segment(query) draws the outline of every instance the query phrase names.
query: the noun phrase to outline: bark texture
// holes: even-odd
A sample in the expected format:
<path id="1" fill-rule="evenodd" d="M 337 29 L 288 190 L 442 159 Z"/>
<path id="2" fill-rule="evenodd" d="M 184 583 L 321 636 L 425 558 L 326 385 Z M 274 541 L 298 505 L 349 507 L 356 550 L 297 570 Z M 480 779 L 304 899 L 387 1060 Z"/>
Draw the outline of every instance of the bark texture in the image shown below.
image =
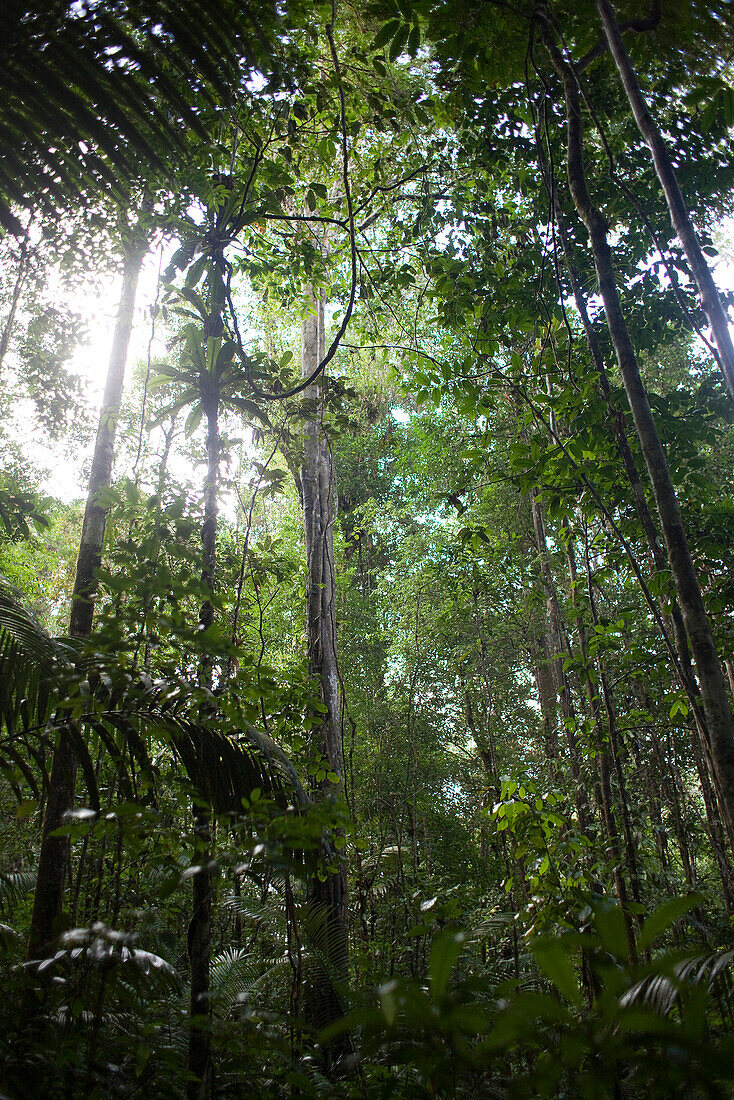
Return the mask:
<path id="1" fill-rule="evenodd" d="M 309 673 L 326 709 L 316 748 L 323 756 L 330 771 L 338 776 L 338 785 L 326 780 L 316 784 L 318 795 L 327 798 L 344 791 L 344 773 L 336 641 L 335 592 L 333 529 L 337 506 L 335 472 L 328 442 L 322 423 L 323 396 L 320 378 L 305 391 L 306 398 L 314 403 L 317 412 L 304 428 L 300 475 L 308 574 L 307 580 L 306 634 Z M 318 1030 L 341 1016 L 343 1011 L 336 987 L 347 978 L 348 962 L 347 936 L 348 926 L 348 907 L 346 869 L 342 866 L 310 881 L 308 895 L 317 923 L 316 935 L 323 948 L 316 953 L 312 983 L 306 1006 L 310 1024 Z M 325 352 L 324 303 L 319 292 L 311 294 L 312 310 L 302 324 L 302 370 L 304 378 L 312 374 Z"/>

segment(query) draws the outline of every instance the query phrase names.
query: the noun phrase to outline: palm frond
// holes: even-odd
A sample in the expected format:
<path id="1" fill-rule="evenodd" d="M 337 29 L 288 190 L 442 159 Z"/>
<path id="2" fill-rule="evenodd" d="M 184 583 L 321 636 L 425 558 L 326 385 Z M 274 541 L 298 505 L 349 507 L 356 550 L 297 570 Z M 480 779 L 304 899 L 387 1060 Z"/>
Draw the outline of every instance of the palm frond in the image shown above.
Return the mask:
<path id="1" fill-rule="evenodd" d="M 251 726 L 230 735 L 216 728 L 223 721 L 213 704 L 211 726 L 187 718 L 188 684 L 152 683 L 141 673 L 136 680 L 128 673 L 120 690 L 109 689 L 111 678 L 98 669 L 91 679 L 89 710 L 82 722 L 95 731 L 117 766 L 125 790 L 125 755 L 109 731 L 117 732 L 145 770 L 151 767 L 139 730 L 166 730 L 195 788 L 217 813 L 238 813 L 256 789 L 282 803 L 305 804 L 308 800 L 295 769 L 284 752 L 272 739 Z M 25 604 L 22 594 L 6 578 L 0 577 L 0 722 L 11 736 L 19 729 L 43 729 L 64 698 L 66 683 L 74 671 L 75 650 L 70 643 L 51 638 Z M 81 727 L 72 721 L 64 724 L 84 774 L 93 808 L 100 809 L 94 768 Z"/>
<path id="2" fill-rule="evenodd" d="M 271 738 L 250 726 L 237 733 L 227 735 L 205 725 L 185 721 L 175 722 L 173 743 L 195 788 L 209 802 L 216 813 L 241 813 L 244 800 L 248 800 L 256 789 L 282 803 L 291 801 L 304 806 L 308 799 L 295 769 L 284 752 Z"/>
<path id="3" fill-rule="evenodd" d="M 276 7 L 266 0 L 244 4 L 225 0 L 212 4 L 199 0 L 118 0 L 113 4 L 77 4 L 70 0 L 30 6 L 19 0 L 8 0 L 4 12 L 4 32 L 0 46 L 0 95 L 3 105 L 3 161 L 0 165 L 0 225 L 17 234 L 23 232 L 11 206 L 55 208 L 85 192 L 106 187 L 121 198 L 127 186 L 154 170 L 163 172 L 174 156 L 184 159 L 187 131 L 205 133 L 204 108 L 229 99 L 251 65 L 272 69 L 267 32 L 275 17 Z"/>
<path id="4" fill-rule="evenodd" d="M 134 946 L 132 936 L 109 928 L 99 922 L 88 928 L 75 928 L 61 935 L 58 948 L 51 958 L 27 962 L 25 967 L 40 974 L 54 970 L 61 966 L 84 966 L 103 970 L 107 976 L 113 969 L 133 985 L 143 984 L 149 978 L 167 988 L 178 991 L 180 987 L 179 979 L 175 968 L 159 955 Z"/>
<path id="5" fill-rule="evenodd" d="M 232 1011 L 241 1006 L 257 992 L 258 988 L 266 983 L 271 984 L 279 974 L 287 972 L 290 966 L 287 958 L 265 961 L 244 949 L 231 948 L 213 957 L 211 965 L 210 988 L 216 1015 L 220 1018 L 226 1018 Z"/>
<path id="6" fill-rule="evenodd" d="M 51 715 L 53 703 L 53 684 L 61 679 L 71 668 L 70 661 L 71 650 L 62 643 L 52 639 L 26 605 L 22 593 L 4 577 L 0 576 L 0 721 L 11 734 L 19 727 L 25 729 L 43 724 Z"/>
<path id="7" fill-rule="evenodd" d="M 646 1005 L 662 1015 L 668 1014 L 678 999 L 682 990 L 687 986 L 698 986 L 705 984 L 710 990 L 724 970 L 734 962 L 734 950 L 729 949 L 705 954 L 698 953 L 678 960 L 666 971 L 649 974 L 633 985 L 620 999 L 621 1007 L 626 1008 L 636 1005 Z"/>

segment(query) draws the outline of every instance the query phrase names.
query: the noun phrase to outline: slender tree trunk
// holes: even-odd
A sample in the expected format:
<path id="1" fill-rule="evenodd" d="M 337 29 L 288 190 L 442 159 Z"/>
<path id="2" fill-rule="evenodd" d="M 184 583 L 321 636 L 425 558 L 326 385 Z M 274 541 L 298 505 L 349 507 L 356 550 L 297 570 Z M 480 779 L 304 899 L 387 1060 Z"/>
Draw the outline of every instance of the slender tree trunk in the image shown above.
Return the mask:
<path id="1" fill-rule="evenodd" d="M 9 345 L 18 305 L 28 266 L 28 239 L 27 234 L 20 244 L 19 260 L 8 314 L 0 336 L 0 368 L 3 364 Z"/>
<path id="2" fill-rule="evenodd" d="M 199 615 L 199 626 L 203 633 L 214 623 L 214 610 L 211 598 L 213 594 L 216 566 L 216 552 L 218 517 L 218 493 L 220 450 L 219 417 L 219 397 L 217 392 L 201 395 L 207 424 L 207 472 L 204 485 L 204 517 L 201 534 L 202 552 L 202 572 L 201 579 L 204 596 Z M 206 649 L 200 660 L 199 681 L 203 686 L 212 687 L 212 659 Z"/>
<path id="3" fill-rule="evenodd" d="M 169 456 L 177 424 L 176 416 L 174 416 L 169 427 L 164 433 L 164 449 L 159 461 L 156 491 L 157 503 L 156 507 L 160 515 L 163 510 L 163 499 L 166 481 Z M 146 595 L 143 608 L 143 629 L 145 633 L 145 641 L 143 659 L 143 666 L 146 670 L 150 669 L 152 646 L 151 636 L 147 627 L 147 619 L 153 605 L 153 599 L 151 595 Z M 137 650 L 135 658 L 137 661 Z"/>
<path id="4" fill-rule="evenodd" d="M 604 218 L 592 202 L 586 184 L 583 155 L 583 125 L 575 75 L 548 34 L 546 44 L 557 72 L 563 82 L 566 96 L 568 131 L 568 175 L 571 193 L 577 209 L 588 230 L 607 321 L 655 498 L 688 637 L 700 684 L 711 755 L 730 842 L 734 847 L 734 724 L 717 652 L 690 552 L 665 454 L 659 438 L 622 310 Z"/>
<path id="5" fill-rule="evenodd" d="M 325 711 L 316 748 L 324 757 L 327 767 L 339 779 L 335 785 L 326 779 L 316 784 L 317 792 L 326 799 L 344 792 L 344 775 L 336 639 L 334 554 L 333 527 L 337 505 L 335 474 L 328 443 L 321 421 L 323 404 L 320 378 L 304 394 L 317 405 L 317 413 L 305 426 L 300 474 L 307 562 L 306 638 L 309 674 L 320 695 Z M 345 981 L 348 973 L 348 906 L 346 868 L 342 863 L 338 869 L 326 872 L 323 882 L 317 875 L 309 881 L 308 898 L 318 916 L 325 964 L 315 959 L 311 985 L 306 1001 L 307 1020 L 317 1031 L 340 1017 L 343 1012 L 336 986 Z M 304 378 L 311 374 L 325 352 L 324 306 L 320 291 L 311 295 L 312 311 L 302 324 L 302 369 Z M 345 1051 L 336 1047 L 326 1055 L 333 1060 Z"/>
<path id="6" fill-rule="evenodd" d="M 630 58 L 625 48 L 611 0 L 595 0 L 609 48 L 618 70 L 637 125 L 650 150 L 670 213 L 672 223 L 684 250 L 700 293 L 702 307 L 710 323 L 719 356 L 719 364 L 731 397 L 734 401 L 734 350 L 727 315 L 690 217 L 666 143 L 648 108 Z"/>
<path id="7" fill-rule="evenodd" d="M 497 757 L 496 742 L 492 725 L 492 688 L 489 658 L 486 639 L 479 609 L 478 593 L 475 587 L 472 593 L 473 610 L 480 655 L 480 664 L 486 704 L 486 718 L 483 731 L 472 731 L 488 776 L 491 780 L 492 794 L 495 801 L 499 799 L 500 791 L 499 766 Z"/>
<path id="8" fill-rule="evenodd" d="M 93 458 L 77 563 L 70 616 L 70 635 L 79 638 L 88 637 L 91 632 L 97 584 L 96 571 L 100 564 L 107 513 L 99 500 L 100 493 L 110 487 L 116 433 L 140 270 L 147 248 L 147 240 L 139 223 L 125 246 L 122 286 Z M 52 762 L 49 797 L 45 815 L 28 949 L 30 959 L 48 947 L 53 939 L 63 906 L 64 883 L 70 855 L 70 838 L 50 835 L 62 826 L 65 814 L 73 807 L 76 772 L 76 760 L 69 733 L 62 728 L 58 734 Z"/>
<path id="9" fill-rule="evenodd" d="M 564 656 L 572 656 L 570 646 L 564 625 L 551 567 L 547 544 L 545 522 L 541 501 L 538 492 L 533 490 L 530 499 L 535 540 L 538 553 L 542 580 L 546 595 L 546 607 L 548 627 L 548 644 L 552 654 L 551 665 L 557 696 L 560 700 L 569 753 L 569 762 L 573 782 L 579 829 L 583 834 L 589 830 L 589 809 L 587 793 L 582 779 L 580 754 L 575 733 L 576 716 L 569 681 L 563 666 Z"/>
<path id="10" fill-rule="evenodd" d="M 211 858 L 211 829 L 209 811 L 194 802 L 194 858 L 198 866 L 192 885 L 192 913 L 188 929 L 188 947 L 191 983 L 190 987 L 188 1068 L 192 1077 L 187 1086 L 188 1100 L 202 1100 L 211 1095 L 213 1084 L 213 1066 L 211 1058 L 211 1014 L 210 995 L 211 927 L 213 891 L 209 865 Z M 211 387 L 201 395 L 207 426 L 207 472 L 204 484 L 204 519 L 201 532 L 202 552 L 202 587 L 204 596 L 199 615 L 199 627 L 203 633 L 214 623 L 213 595 L 216 571 L 219 469 L 221 446 L 219 426 L 219 391 L 213 379 L 206 379 Z M 199 683 L 210 690 L 213 682 L 213 661 L 205 644 L 200 657 Z M 221 320 L 218 315 L 210 318 L 205 336 L 221 336 Z"/>
<path id="11" fill-rule="evenodd" d="M 487 784 L 487 788 L 481 804 L 486 808 L 499 800 L 500 787 L 494 743 L 491 731 L 491 704 L 487 702 L 486 726 L 488 742 L 485 738 L 485 734 L 478 729 L 474 714 L 474 709 L 470 690 L 466 688 L 464 694 L 464 707 L 467 726 L 478 749 Z M 495 831 L 492 846 L 502 862 L 507 883 L 515 880 L 513 872 L 507 831 Z M 519 934 L 517 926 L 513 924 L 511 938 L 515 977 L 519 979 Z M 487 694 L 490 700 L 489 684 L 484 658 L 486 646 L 480 625 L 477 618 L 476 623 L 483 659 L 483 677 Z M 516 909 L 514 885 L 509 891 L 507 896 L 511 911 Z M 517 864 L 521 871 L 519 878 L 520 891 L 525 892 L 525 883 L 521 860 L 516 860 Z M 482 838 L 483 856 L 486 851 L 483 834 Z"/>
<path id="12" fill-rule="evenodd" d="M 194 827 L 195 855 L 199 868 L 193 878 L 192 914 L 188 928 L 188 952 L 190 964 L 190 980 L 188 1069 L 195 1079 L 188 1081 L 187 1094 L 190 1100 L 202 1100 L 211 1095 L 212 1084 L 210 980 L 212 887 L 209 866 L 211 840 L 209 814 L 195 807 Z"/>
<path id="13" fill-rule="evenodd" d="M 557 700 L 552 665 L 553 658 L 546 629 L 538 635 L 533 636 L 532 641 L 533 676 L 541 715 L 543 744 L 548 763 L 549 775 L 554 784 L 559 783 L 559 756 Z"/>
<path id="14" fill-rule="evenodd" d="M 591 664 L 588 652 L 586 627 L 578 602 L 577 574 L 574 549 L 570 529 L 565 524 L 564 539 L 566 546 L 572 601 L 575 614 L 577 639 L 584 670 L 582 674 L 587 698 L 597 737 L 601 809 L 613 866 L 612 871 L 616 889 L 625 924 L 628 946 L 629 960 L 632 965 L 636 962 L 635 934 L 630 912 L 627 885 L 622 869 L 622 855 L 619 832 L 615 815 L 610 766 L 610 754 L 604 743 L 604 732 L 599 692 L 591 677 Z M 631 847 L 631 837 L 628 835 L 625 855 L 629 870 L 632 866 L 636 877 L 636 868 Z M 611 739 L 614 731 L 611 724 L 608 731 Z M 610 721 L 614 720 L 612 711 Z"/>
<path id="15" fill-rule="evenodd" d="M 78 637 L 87 637 L 91 632 L 97 586 L 96 571 L 100 565 L 107 512 L 98 497 L 110 486 L 117 428 L 139 277 L 143 260 L 148 247 L 147 240 L 138 229 L 125 250 L 121 295 L 91 468 L 89 486 L 77 563 L 70 618 L 70 635 Z"/>
<path id="16" fill-rule="evenodd" d="M 621 758 L 616 709 L 612 690 L 605 670 L 603 658 L 599 655 L 597 659 L 599 683 L 606 714 L 611 758 L 616 776 L 622 827 L 625 843 L 625 853 L 633 899 L 637 904 L 641 904 L 640 880 L 632 828 L 630 808 L 627 792 L 627 783 Z M 585 562 L 588 598 L 592 625 L 596 627 L 598 622 L 592 582 L 588 535 L 585 531 Z M 568 538 L 569 568 L 573 592 L 577 591 L 575 555 L 570 537 L 570 528 L 566 527 Z"/>

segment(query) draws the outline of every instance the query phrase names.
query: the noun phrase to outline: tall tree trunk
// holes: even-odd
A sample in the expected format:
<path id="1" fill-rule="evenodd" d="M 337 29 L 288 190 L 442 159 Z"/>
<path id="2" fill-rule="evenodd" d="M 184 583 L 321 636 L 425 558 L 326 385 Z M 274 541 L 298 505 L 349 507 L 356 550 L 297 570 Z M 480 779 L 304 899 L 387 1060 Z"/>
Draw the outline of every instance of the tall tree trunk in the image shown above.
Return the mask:
<path id="1" fill-rule="evenodd" d="M 211 1012 L 210 995 L 211 927 L 213 889 L 209 865 L 211 858 L 211 834 L 210 817 L 206 808 L 195 802 L 193 806 L 194 830 L 194 860 L 199 865 L 192 884 L 192 913 L 188 929 L 188 950 L 190 966 L 190 980 L 188 1068 L 192 1077 L 187 1086 L 188 1100 L 202 1100 L 211 1095 L 213 1084 L 213 1066 L 211 1058 Z M 221 446 L 219 423 L 220 392 L 213 378 L 206 377 L 201 398 L 207 425 L 206 449 L 207 453 L 207 471 L 204 484 L 204 517 L 201 534 L 202 550 L 202 588 L 204 597 L 199 614 L 199 627 L 203 634 L 214 622 L 214 607 L 212 601 L 216 573 L 219 469 Z M 200 658 L 199 681 L 202 687 L 211 689 L 213 681 L 213 661 L 205 645 Z M 205 338 L 220 339 L 222 330 L 221 315 L 213 305 L 205 331 Z"/>
<path id="2" fill-rule="evenodd" d="M 531 643 L 533 666 L 533 676 L 541 717 L 543 745 L 548 765 L 549 777 L 554 785 L 560 782 L 559 765 L 558 722 L 556 688 L 552 669 L 553 655 L 550 648 L 546 624 L 546 629 L 531 637 Z"/>
<path id="3" fill-rule="evenodd" d="M 634 67 L 624 45 L 611 0 L 595 0 L 609 48 L 618 70 L 638 128 L 651 151 L 656 171 L 664 193 L 673 225 L 684 250 L 701 297 L 701 305 L 709 321 L 718 351 L 719 365 L 730 394 L 734 401 L 734 345 L 730 334 L 728 318 L 689 214 L 666 143 L 650 112 L 639 84 Z"/>
<path id="4" fill-rule="evenodd" d="M 622 851 L 614 807 L 609 753 L 604 742 L 604 732 L 600 698 L 597 686 L 592 679 L 586 628 L 578 601 L 578 583 L 574 548 L 570 528 L 565 522 L 563 536 L 566 547 L 572 602 L 574 610 L 578 643 L 583 667 L 582 676 L 597 738 L 601 807 L 609 851 L 612 859 L 612 872 L 625 924 L 630 964 L 636 963 L 636 949 L 634 928 L 629 908 L 629 901 L 626 880 L 622 871 Z M 636 882 L 637 874 L 630 832 L 626 837 L 627 842 L 625 854 L 632 881 Z M 610 742 L 614 751 L 614 713 L 608 709 Z M 639 895 L 635 895 L 635 901 L 639 902 Z"/>
<path id="5" fill-rule="evenodd" d="M 319 379 L 305 391 L 305 397 L 315 403 L 317 411 L 304 428 L 302 457 L 299 475 L 303 509 L 307 563 L 306 639 L 309 674 L 325 708 L 316 748 L 324 757 L 329 770 L 338 777 L 338 784 L 331 783 L 328 777 L 315 785 L 319 794 L 325 798 L 344 793 L 344 776 L 336 640 L 335 595 L 333 528 L 337 505 L 335 474 L 327 438 L 321 422 L 323 406 L 322 388 L 323 380 Z M 323 951 L 323 962 L 315 958 L 311 986 L 306 1002 L 309 1023 L 318 1030 L 344 1014 L 335 986 L 346 980 L 348 971 L 348 906 L 346 869 L 343 864 L 337 869 L 311 879 L 308 890 L 309 901 L 317 914 Z M 302 327 L 302 369 L 304 378 L 311 374 L 325 354 L 324 303 L 320 292 L 311 292 L 312 312 L 304 319 Z M 344 1051 L 333 1049 L 333 1058 Z"/>
<path id="6" fill-rule="evenodd" d="M 599 684 L 606 714 L 611 758 L 616 776 L 622 827 L 625 843 L 625 853 L 633 898 L 636 904 L 641 904 L 640 881 L 632 827 L 630 807 L 627 791 L 627 783 L 621 757 L 616 708 L 612 688 L 607 676 L 602 655 L 598 654 L 597 660 Z M 588 533 L 585 528 L 585 563 L 588 599 L 592 625 L 596 628 L 598 624 L 592 577 Z M 569 565 L 573 593 L 577 588 L 575 555 L 572 544 L 570 527 L 567 526 Z"/>
<path id="7" fill-rule="evenodd" d="M 583 154 L 583 124 L 575 75 L 547 32 L 546 45 L 565 90 L 568 128 L 568 176 L 571 194 L 577 210 L 588 230 L 607 322 L 652 486 L 688 638 L 699 679 L 711 754 L 730 844 L 734 847 L 734 724 L 717 651 L 693 563 L 666 457 L 659 438 L 622 310 L 605 220 L 591 200 L 586 183 Z"/>
<path id="8" fill-rule="evenodd" d="M 561 711 L 569 752 L 569 762 L 573 782 L 579 829 L 583 833 L 587 832 L 589 825 L 589 805 L 581 771 L 581 759 L 575 732 L 576 716 L 568 677 L 563 667 L 564 655 L 572 656 L 570 646 L 564 625 L 551 567 L 547 544 L 545 522 L 541 501 L 537 489 L 530 493 L 530 499 L 535 540 L 538 553 L 542 580 L 546 596 L 546 609 L 548 628 L 548 647 L 552 654 L 551 668 L 556 692 L 561 704 Z"/>
<path id="9" fill-rule="evenodd" d="M 140 221 L 125 246 L 122 285 L 93 457 L 77 562 L 70 617 L 70 635 L 83 639 L 91 633 L 97 584 L 96 571 L 100 564 L 107 513 L 99 500 L 100 494 L 110 486 L 116 434 L 139 276 L 148 244 Z M 33 957 L 51 943 L 63 906 L 64 881 L 70 855 L 70 838 L 51 835 L 63 825 L 64 816 L 73 806 L 76 772 L 76 760 L 69 733 L 62 728 L 59 732 L 52 760 L 49 796 L 45 815 L 28 949 L 28 957 Z"/>

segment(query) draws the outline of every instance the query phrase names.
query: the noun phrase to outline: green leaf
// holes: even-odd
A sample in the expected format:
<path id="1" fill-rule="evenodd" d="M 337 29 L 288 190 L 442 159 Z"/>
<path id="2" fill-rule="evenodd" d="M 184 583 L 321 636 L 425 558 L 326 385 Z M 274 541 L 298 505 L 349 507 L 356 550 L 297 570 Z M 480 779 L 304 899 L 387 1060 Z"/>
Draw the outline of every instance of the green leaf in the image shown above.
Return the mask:
<path id="1" fill-rule="evenodd" d="M 703 904 L 704 900 L 700 894 L 691 894 L 665 901 L 653 911 L 643 925 L 638 940 L 638 949 L 643 952 L 651 945 L 658 936 L 672 925 L 674 921 L 680 918 L 696 906 Z"/>
<path id="2" fill-rule="evenodd" d="M 467 936 L 461 932 L 444 932 L 434 940 L 431 951 L 429 966 L 429 976 L 432 994 L 435 1000 L 445 993 L 451 973 L 462 950 Z"/>
<path id="3" fill-rule="evenodd" d="M 617 903 L 607 908 L 598 908 L 595 915 L 595 925 L 603 948 L 619 960 L 624 962 L 627 958 L 629 949 L 624 915 L 621 908 Z"/>
<path id="4" fill-rule="evenodd" d="M 185 424 L 185 435 L 187 439 L 196 431 L 203 417 L 204 412 L 202 404 L 198 404 L 190 411 Z"/>
<path id="5" fill-rule="evenodd" d="M 390 61 L 394 61 L 403 53 L 408 37 L 410 30 L 409 25 L 402 25 L 395 36 L 390 47 L 389 54 Z"/>
<path id="6" fill-rule="evenodd" d="M 394 36 L 400 25 L 400 19 L 393 19 L 382 27 L 376 36 L 372 43 L 372 50 L 382 49 Z"/>
<path id="7" fill-rule="evenodd" d="M 535 940 L 531 946 L 532 952 L 539 967 L 551 981 L 557 990 L 572 1003 L 579 1004 L 581 1000 L 577 977 L 574 968 L 566 951 L 559 941 L 549 937 Z"/>
<path id="8" fill-rule="evenodd" d="M 202 298 L 196 291 L 188 286 L 184 286 L 180 291 L 180 295 L 187 301 L 192 304 L 204 320 L 207 316 L 207 310 Z"/>
<path id="9" fill-rule="evenodd" d="M 208 255 L 200 255 L 191 265 L 186 273 L 185 284 L 185 288 L 193 288 L 197 285 L 205 271 L 208 261 Z"/>

